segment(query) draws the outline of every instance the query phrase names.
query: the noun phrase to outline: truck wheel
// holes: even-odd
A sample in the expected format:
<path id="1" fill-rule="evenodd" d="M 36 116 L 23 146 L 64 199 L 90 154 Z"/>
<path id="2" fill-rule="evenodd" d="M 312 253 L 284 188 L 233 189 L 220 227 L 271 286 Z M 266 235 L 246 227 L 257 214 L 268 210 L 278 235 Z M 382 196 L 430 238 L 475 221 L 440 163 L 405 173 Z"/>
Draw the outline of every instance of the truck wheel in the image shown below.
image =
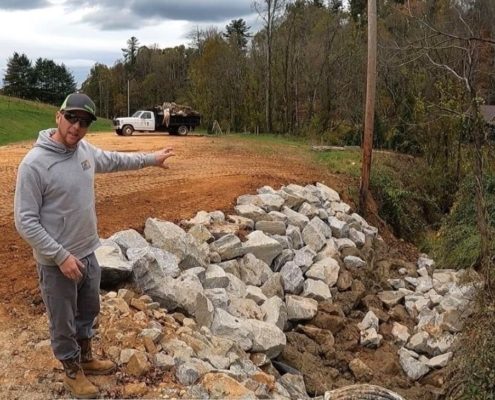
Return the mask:
<path id="1" fill-rule="evenodd" d="M 133 134 L 134 130 L 132 126 L 130 125 L 125 125 L 122 129 L 122 134 L 125 136 L 129 136 Z"/>
<path id="2" fill-rule="evenodd" d="M 187 126 L 183 125 L 182 125 L 178 127 L 177 132 L 179 135 L 183 136 L 188 134 L 189 130 Z"/>

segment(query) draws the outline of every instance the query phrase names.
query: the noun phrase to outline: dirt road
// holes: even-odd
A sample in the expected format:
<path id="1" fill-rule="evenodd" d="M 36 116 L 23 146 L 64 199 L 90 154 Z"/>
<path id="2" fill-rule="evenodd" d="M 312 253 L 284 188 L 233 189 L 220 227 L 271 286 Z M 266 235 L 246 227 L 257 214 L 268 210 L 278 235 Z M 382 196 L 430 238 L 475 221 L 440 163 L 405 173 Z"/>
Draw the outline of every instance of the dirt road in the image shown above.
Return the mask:
<path id="1" fill-rule="evenodd" d="M 288 183 L 304 184 L 317 181 L 325 182 L 340 192 L 344 192 L 348 183 L 337 179 L 312 162 L 300 146 L 288 145 L 281 149 L 269 143 L 254 146 L 253 141 L 228 138 L 189 136 L 185 137 L 143 135 L 128 137 L 119 137 L 111 133 L 87 135 L 87 139 L 97 146 L 107 150 L 128 151 L 151 151 L 172 145 L 177 155 L 169 161 L 170 169 L 150 168 L 138 171 L 98 175 L 96 179 L 96 200 L 100 237 L 107 237 L 117 231 L 132 228 L 142 231 L 147 217 L 154 217 L 174 221 L 192 217 L 200 210 L 228 212 L 232 210 L 237 196 L 248 193 L 254 193 L 257 188 L 267 185 L 277 188 Z M 0 147 L 0 271 L 0 297 L 2 301 L 0 309 L 0 392 L 9 398 L 27 398 L 46 397 L 50 392 L 44 391 L 44 379 L 50 380 L 57 363 L 52 359 L 49 348 L 45 346 L 37 350 L 34 345 L 48 338 L 47 328 L 37 284 L 35 267 L 30 248 L 18 235 L 13 225 L 13 199 L 17 167 L 24 154 L 31 148 L 32 142 Z"/>
<path id="2" fill-rule="evenodd" d="M 270 185 L 277 188 L 286 183 L 306 183 L 332 180 L 332 184 L 338 190 L 343 189 L 343 182 L 338 182 L 309 160 L 297 146 L 286 146 L 283 150 L 277 149 L 272 144 L 261 145 L 253 152 L 251 141 L 209 137 L 176 137 L 167 135 L 122 137 L 110 133 L 100 134 L 88 134 L 87 139 L 93 144 L 107 150 L 135 152 L 156 150 L 171 145 L 177 154 L 169 161 L 170 169 L 149 168 L 138 171 L 121 172 L 109 174 L 99 174 L 96 179 L 96 200 L 100 237 L 106 237 L 119 230 L 130 228 L 141 230 L 148 216 L 174 221 L 194 216 L 197 211 L 203 210 L 210 211 L 215 210 L 232 211 L 237 196 L 255 191 L 259 186 Z M 0 147 L 0 227 L 2 234 L 0 246 L 0 295 L 4 301 L 17 303 L 37 290 L 34 267 L 29 246 L 19 238 L 13 224 L 13 199 L 17 165 L 33 143 L 22 144 Z"/>

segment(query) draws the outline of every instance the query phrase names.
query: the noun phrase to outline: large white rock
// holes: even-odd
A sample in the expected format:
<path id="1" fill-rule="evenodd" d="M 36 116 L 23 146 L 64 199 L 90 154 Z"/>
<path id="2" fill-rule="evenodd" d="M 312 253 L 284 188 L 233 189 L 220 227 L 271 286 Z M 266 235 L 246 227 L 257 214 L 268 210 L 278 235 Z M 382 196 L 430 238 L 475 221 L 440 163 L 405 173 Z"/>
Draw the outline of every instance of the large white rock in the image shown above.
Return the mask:
<path id="1" fill-rule="evenodd" d="M 287 306 L 288 320 L 293 321 L 310 320 L 316 315 L 318 307 L 318 302 L 315 300 L 294 295 L 287 295 L 285 300 Z"/>
<path id="2" fill-rule="evenodd" d="M 223 261 L 233 259 L 242 255 L 243 253 L 242 244 L 240 239 L 236 235 L 232 234 L 227 234 L 210 244 L 210 249 L 218 253 Z"/>
<path id="3" fill-rule="evenodd" d="M 309 190 L 306 188 L 296 184 L 290 184 L 282 188 L 282 191 L 292 196 L 297 197 L 312 204 L 320 204 L 320 199 L 316 196 Z"/>
<path id="4" fill-rule="evenodd" d="M 267 215 L 265 211 L 261 208 L 253 205 L 247 204 L 245 205 L 239 205 L 234 208 L 235 212 L 240 216 L 246 218 L 247 218 L 256 222 L 267 218 Z"/>
<path id="5" fill-rule="evenodd" d="M 179 259 L 179 265 L 181 269 L 193 268 L 198 266 L 205 267 L 209 263 L 208 254 L 208 250 L 203 247 L 196 241 L 192 235 L 188 234 L 180 227 L 168 221 L 163 221 L 153 218 L 149 218 L 146 222 L 144 231 L 146 239 L 150 241 L 153 246 L 160 248 L 173 254 Z"/>
<path id="6" fill-rule="evenodd" d="M 222 288 L 215 288 L 213 289 L 206 289 L 204 290 L 204 294 L 209 298 L 215 308 L 221 308 L 225 310 L 227 309 L 230 300 L 228 295 L 226 289 Z"/>
<path id="7" fill-rule="evenodd" d="M 193 225 L 188 231 L 188 233 L 194 237 L 199 243 L 204 242 L 210 243 L 210 242 L 214 241 L 214 237 L 213 236 L 207 228 L 203 225 L 197 224 L 198 225 Z"/>
<path id="8" fill-rule="evenodd" d="M 326 242 L 324 247 L 317 254 L 314 261 L 319 261 L 325 258 L 329 257 L 336 258 L 340 257 L 340 253 L 336 242 L 334 238 L 329 238 Z"/>
<path id="9" fill-rule="evenodd" d="M 302 236 L 305 244 L 309 246 L 316 252 L 320 251 L 324 246 L 326 244 L 326 240 L 325 233 L 322 229 L 321 225 L 315 221 L 322 221 L 318 217 L 314 217 L 304 228 L 302 231 Z"/>
<path id="10" fill-rule="evenodd" d="M 301 230 L 303 230 L 307 223 L 309 223 L 309 218 L 306 216 L 297 212 L 286 206 L 284 206 L 281 211 L 281 212 L 287 216 L 288 220 L 288 224 L 296 226 Z"/>
<path id="11" fill-rule="evenodd" d="M 260 286 L 264 284 L 273 273 L 273 272 L 267 264 L 267 263 L 258 258 L 254 255 L 248 252 L 239 262 L 240 279 L 247 285 Z"/>
<path id="12" fill-rule="evenodd" d="M 358 328 L 362 331 L 372 328 L 376 330 L 377 331 L 379 327 L 379 320 L 377 316 L 375 315 L 373 311 L 368 311 L 368 312 L 360 323 L 357 324 Z"/>
<path id="13" fill-rule="evenodd" d="M 330 290 L 327 284 L 320 280 L 307 279 L 304 283 L 302 297 L 311 298 L 318 301 L 322 301 L 327 300 L 332 298 Z"/>
<path id="14" fill-rule="evenodd" d="M 282 283 L 285 292 L 295 294 L 300 294 L 303 288 L 304 280 L 303 274 L 300 267 L 297 266 L 293 261 L 289 261 L 282 267 L 280 271 Z"/>
<path id="15" fill-rule="evenodd" d="M 236 276 L 232 274 L 227 272 L 226 275 L 229 279 L 229 283 L 226 288 L 227 293 L 231 296 L 241 297 L 241 298 L 246 296 L 247 292 L 247 288 L 245 283 L 240 279 Z"/>
<path id="16" fill-rule="evenodd" d="M 359 248 L 363 247 L 366 241 L 366 237 L 364 233 L 355 229 L 356 228 L 350 228 L 348 233 L 349 239 L 351 239 L 356 245 Z"/>
<path id="17" fill-rule="evenodd" d="M 320 209 L 314 205 L 306 202 L 305 202 L 298 208 L 297 212 L 303 215 L 304 215 L 310 219 L 314 217 L 319 215 L 319 213 Z"/>
<path id="18" fill-rule="evenodd" d="M 226 311 L 221 309 L 216 309 L 214 315 L 213 321 L 210 329 L 213 334 L 229 339 L 235 342 L 244 350 L 250 350 L 253 344 L 252 337 L 252 332 L 245 329 L 242 319 L 234 317 Z"/>
<path id="19" fill-rule="evenodd" d="M 405 344 L 408 340 L 410 336 L 409 331 L 407 327 L 397 322 L 394 322 L 393 325 L 392 331 L 392 335 L 394 338 L 394 342 L 397 344 L 401 346 Z"/>
<path id="20" fill-rule="evenodd" d="M 404 297 L 404 293 L 397 291 L 385 291 L 378 293 L 378 297 L 387 307 L 391 308 L 399 303 Z"/>
<path id="21" fill-rule="evenodd" d="M 286 234 L 292 244 L 292 249 L 296 250 L 301 248 L 304 246 L 303 237 L 302 239 L 301 229 L 297 226 L 292 225 L 288 225 L 287 229 L 286 230 Z"/>
<path id="22" fill-rule="evenodd" d="M 311 246 L 306 246 L 298 250 L 296 250 L 292 261 L 299 267 L 300 267 L 303 272 L 305 272 L 313 265 L 313 261 L 316 255 L 316 253 Z"/>
<path id="23" fill-rule="evenodd" d="M 343 260 L 346 267 L 353 268 L 363 268 L 367 266 L 366 261 L 365 261 L 359 257 L 350 255 L 348 255 Z"/>
<path id="24" fill-rule="evenodd" d="M 265 262 L 266 264 L 271 265 L 273 259 L 281 253 L 283 249 L 279 242 L 269 237 L 260 231 L 255 231 L 246 236 L 246 240 L 242 245 L 243 250 L 244 254 L 248 253 L 252 253 L 259 259 Z"/>
<path id="25" fill-rule="evenodd" d="M 261 308 L 257 305 L 255 301 L 250 299 L 244 298 L 240 298 L 232 297 L 229 305 L 226 310 L 232 315 L 239 318 L 244 319 L 249 319 L 264 320 L 265 315 Z"/>
<path id="26" fill-rule="evenodd" d="M 219 266 L 215 264 L 210 264 L 207 268 L 205 272 L 205 278 L 202 286 L 206 289 L 221 288 L 225 288 L 229 283 L 229 279 L 226 275 L 226 272 Z"/>
<path id="27" fill-rule="evenodd" d="M 253 319 L 246 319 L 242 324 L 243 328 L 250 332 L 250 335 L 252 339 L 252 344 L 251 351 L 256 352 L 263 352 L 270 358 L 275 358 L 281 353 L 286 344 L 286 337 L 282 330 L 273 324 Z"/>
<path id="28" fill-rule="evenodd" d="M 261 288 L 256 286 L 248 285 L 247 287 L 246 298 L 249 299 L 253 300 L 256 304 L 260 305 L 264 303 L 267 299 L 267 298 L 264 294 Z"/>
<path id="29" fill-rule="evenodd" d="M 399 353 L 399 360 L 400 364 L 404 371 L 411 380 L 416 381 L 428 373 L 430 369 L 426 364 L 418 360 L 418 355 L 404 348 L 401 348 L 398 353 Z"/>
<path id="30" fill-rule="evenodd" d="M 286 231 L 286 225 L 284 222 L 280 221 L 258 221 L 255 225 L 256 230 L 259 230 L 267 234 L 276 235 L 285 235 Z"/>
<path id="31" fill-rule="evenodd" d="M 339 238 L 344 238 L 348 236 L 349 232 L 349 227 L 347 223 L 335 217 L 329 217 L 328 221 L 331 229 L 331 231 L 334 237 Z"/>
<path id="32" fill-rule="evenodd" d="M 265 321 L 271 324 L 276 325 L 279 329 L 284 330 L 288 317 L 286 304 L 284 302 L 280 297 L 274 296 L 267 300 L 262 304 L 261 308 L 265 314 Z"/>
<path id="33" fill-rule="evenodd" d="M 181 275 L 175 282 L 176 289 L 175 291 L 177 302 L 180 306 L 182 308 L 195 318 L 196 322 L 201 326 L 210 326 L 213 319 L 214 306 L 205 294 L 202 286 L 198 278 L 194 279 L 194 277 L 190 275 L 185 276 Z"/>
<path id="34" fill-rule="evenodd" d="M 101 283 L 104 285 L 115 285 L 126 280 L 131 276 L 132 270 L 132 264 L 129 262 L 123 259 L 120 251 L 114 247 L 110 246 L 101 246 L 95 251 L 95 255 L 101 268 Z"/>
<path id="35" fill-rule="evenodd" d="M 333 258 L 327 257 L 313 264 L 309 270 L 305 274 L 307 278 L 313 279 L 320 280 L 326 283 L 329 287 L 333 287 L 337 283 L 340 267 L 337 261 Z"/>
<path id="36" fill-rule="evenodd" d="M 324 200 L 335 202 L 340 202 L 340 198 L 339 193 L 322 183 L 318 182 L 317 181 L 316 186 L 319 190 L 321 193 Z"/>
<path id="37" fill-rule="evenodd" d="M 148 247 L 136 248 L 129 248 L 127 251 L 127 255 L 130 261 L 134 263 L 138 260 L 140 260 L 146 264 L 148 269 L 153 270 L 161 270 L 166 276 L 170 276 L 174 278 L 178 277 L 181 271 L 180 270 L 177 257 L 171 253 L 155 247 L 149 246 Z"/>
<path id="38" fill-rule="evenodd" d="M 111 240 L 118 244 L 125 253 L 129 248 L 140 248 L 149 246 L 149 244 L 136 230 L 132 229 L 121 231 L 114 234 L 109 238 Z"/>

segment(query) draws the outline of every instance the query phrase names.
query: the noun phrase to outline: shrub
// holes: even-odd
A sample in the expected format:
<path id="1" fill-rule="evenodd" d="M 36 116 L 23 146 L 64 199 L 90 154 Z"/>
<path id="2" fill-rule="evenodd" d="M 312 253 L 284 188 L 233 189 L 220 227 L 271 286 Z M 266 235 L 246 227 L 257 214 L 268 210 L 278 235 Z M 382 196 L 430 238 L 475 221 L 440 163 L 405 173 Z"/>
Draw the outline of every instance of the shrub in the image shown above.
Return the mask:
<path id="1" fill-rule="evenodd" d="M 434 194 L 427 190 L 432 188 L 425 188 L 423 182 L 426 172 L 426 167 L 417 159 L 408 156 L 400 157 L 396 156 L 382 156 L 379 161 L 375 162 L 372 170 L 371 183 L 371 188 L 373 195 L 379 206 L 379 214 L 392 228 L 396 235 L 408 240 L 417 242 L 421 237 L 427 226 L 437 223 L 440 219 L 439 207 L 435 201 Z"/>
<path id="2" fill-rule="evenodd" d="M 480 255 L 480 237 L 477 229 L 476 220 L 476 208 L 474 195 L 475 189 L 475 180 L 471 174 L 463 180 L 454 204 L 449 214 L 445 217 L 438 235 L 432 244 L 432 250 L 437 262 L 440 266 L 452 268 L 464 268 L 477 265 Z M 489 220 L 493 223 L 495 219 L 495 175 L 492 174 L 485 177 L 485 187 L 486 199 L 489 215 Z M 495 244 L 494 242 L 491 250 L 495 252 Z"/>

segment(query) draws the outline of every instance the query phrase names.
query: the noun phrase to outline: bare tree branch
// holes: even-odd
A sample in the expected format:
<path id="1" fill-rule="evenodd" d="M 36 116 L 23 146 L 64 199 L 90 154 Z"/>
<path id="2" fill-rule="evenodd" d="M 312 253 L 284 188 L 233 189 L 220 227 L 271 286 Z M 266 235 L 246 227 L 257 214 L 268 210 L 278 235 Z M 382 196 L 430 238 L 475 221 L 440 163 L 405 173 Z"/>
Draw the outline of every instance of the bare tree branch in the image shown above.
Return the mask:
<path id="1" fill-rule="evenodd" d="M 424 54 L 432 64 L 438 67 L 446 70 L 449 72 L 465 84 L 467 89 L 470 90 L 471 88 L 468 78 L 464 76 L 459 75 L 454 69 L 449 66 L 445 64 L 441 64 L 432 59 L 432 58 L 428 53 L 424 53 Z"/>
<path id="2" fill-rule="evenodd" d="M 483 38 L 475 36 L 474 35 L 469 37 L 464 37 L 444 32 L 434 27 L 427 22 L 423 20 L 420 20 L 420 22 L 433 31 L 441 35 L 457 40 L 469 42 L 475 41 L 485 43 L 489 43 L 495 45 L 495 39 L 489 38 Z"/>

